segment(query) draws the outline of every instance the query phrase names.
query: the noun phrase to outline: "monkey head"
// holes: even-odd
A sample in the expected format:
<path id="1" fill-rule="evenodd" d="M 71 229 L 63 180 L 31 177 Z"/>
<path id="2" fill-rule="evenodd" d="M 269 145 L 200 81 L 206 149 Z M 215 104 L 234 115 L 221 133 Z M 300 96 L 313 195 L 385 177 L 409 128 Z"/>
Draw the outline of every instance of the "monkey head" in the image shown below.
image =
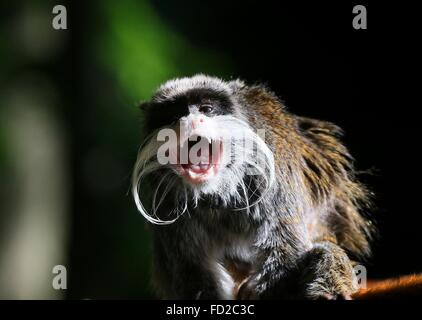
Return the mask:
<path id="1" fill-rule="evenodd" d="M 160 86 L 150 101 L 144 103 L 140 106 L 145 112 L 146 129 L 150 134 L 140 148 L 133 175 L 133 193 L 139 211 L 152 223 L 163 224 L 172 222 L 190 207 L 200 205 L 201 201 L 209 201 L 215 205 L 236 210 L 248 208 L 258 202 L 271 187 L 274 179 L 274 160 L 272 151 L 265 142 L 265 132 L 258 132 L 249 121 L 248 110 L 242 105 L 239 93 L 244 85 L 240 80 L 225 82 L 219 79 L 201 75 L 192 77 L 171 80 Z M 169 200 L 173 202 L 170 220 L 162 220 L 159 208 L 162 203 Z M 151 208 L 147 210 L 142 199 L 153 188 Z M 149 177 L 149 183 L 144 181 Z"/>

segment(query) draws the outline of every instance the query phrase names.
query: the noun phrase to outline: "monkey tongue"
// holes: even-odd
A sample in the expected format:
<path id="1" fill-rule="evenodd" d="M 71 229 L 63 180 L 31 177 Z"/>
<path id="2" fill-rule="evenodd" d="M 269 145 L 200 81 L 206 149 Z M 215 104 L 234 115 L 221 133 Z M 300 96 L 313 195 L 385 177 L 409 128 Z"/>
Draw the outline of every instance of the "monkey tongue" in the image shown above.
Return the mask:
<path id="1" fill-rule="evenodd" d="M 182 174 L 185 179 L 189 182 L 193 184 L 198 184 L 203 183 L 209 180 L 216 175 L 218 169 L 217 166 L 211 164 L 205 163 L 201 163 L 199 164 L 194 164 L 184 165 L 182 166 L 183 170 Z"/>

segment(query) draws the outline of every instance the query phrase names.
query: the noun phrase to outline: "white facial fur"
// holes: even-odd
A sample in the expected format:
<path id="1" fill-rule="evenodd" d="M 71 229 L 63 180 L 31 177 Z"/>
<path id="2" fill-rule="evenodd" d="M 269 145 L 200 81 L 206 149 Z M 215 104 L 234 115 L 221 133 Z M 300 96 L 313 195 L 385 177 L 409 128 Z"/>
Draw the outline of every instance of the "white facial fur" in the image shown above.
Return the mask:
<path id="1" fill-rule="evenodd" d="M 218 197 L 223 206 L 247 210 L 258 202 L 271 187 L 274 181 L 274 161 L 273 154 L 261 137 L 258 136 L 246 122 L 230 115 L 207 117 L 202 126 L 193 127 L 189 125 L 190 118 L 181 120 L 187 121 L 188 127 L 187 137 L 195 135 L 214 141 L 222 141 L 224 156 L 217 173 L 199 184 L 192 184 L 180 174 L 176 164 L 160 164 L 157 158 L 158 150 L 163 143 L 157 140 L 158 131 L 153 134 L 140 149 L 133 173 L 133 182 L 132 192 L 138 209 L 149 222 L 156 224 L 168 224 L 173 222 L 188 209 L 188 203 L 196 207 L 203 196 Z M 140 197 L 149 186 L 144 186 L 142 183 L 145 176 L 155 171 L 166 167 L 169 171 L 163 175 L 157 185 L 154 193 L 151 213 L 147 211 L 142 202 Z M 256 190 L 250 190 L 244 181 L 245 176 L 251 173 L 251 168 L 255 169 L 254 174 L 258 173 L 257 179 L 260 182 L 258 186 L 260 198 L 253 203 L 249 202 L 249 197 Z M 175 203 L 175 209 L 168 213 L 174 217 L 170 220 L 161 220 L 157 215 L 157 211 L 161 203 L 171 195 Z M 172 145 L 181 146 L 180 132 L 177 136 L 179 141 Z M 160 199 L 156 202 L 156 197 L 160 192 Z"/>

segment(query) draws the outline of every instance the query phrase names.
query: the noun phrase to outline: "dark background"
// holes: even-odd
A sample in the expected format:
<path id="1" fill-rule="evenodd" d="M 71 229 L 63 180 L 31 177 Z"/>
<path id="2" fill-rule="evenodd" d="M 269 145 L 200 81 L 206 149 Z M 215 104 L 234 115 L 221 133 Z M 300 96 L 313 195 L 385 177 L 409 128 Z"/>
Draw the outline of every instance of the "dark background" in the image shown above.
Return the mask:
<path id="1" fill-rule="evenodd" d="M 420 211 L 417 206 L 420 189 L 418 117 L 420 79 L 416 72 L 419 62 L 416 46 L 420 36 L 415 28 L 410 7 L 406 4 L 370 4 L 363 2 L 331 3 L 324 1 L 305 2 L 281 1 L 155 1 L 68 3 L 69 27 L 64 47 L 54 58 L 41 62 L 26 62 L 26 68 L 38 69 L 47 74 L 56 84 L 60 102 L 54 110 L 65 136 L 68 159 L 68 241 L 64 249 L 69 276 L 68 298 L 153 298 L 148 286 L 150 250 L 149 237 L 129 195 L 130 174 L 142 136 L 142 116 L 134 106 L 137 99 L 148 99 L 154 88 L 167 79 L 202 72 L 226 78 L 239 77 L 249 82 L 265 82 L 286 102 L 290 111 L 297 114 L 331 121 L 342 127 L 346 133 L 344 140 L 354 156 L 356 168 L 363 172 L 361 178 L 375 194 L 372 215 L 380 232 L 373 245 L 373 257 L 365 262 L 369 278 L 382 278 L 422 271 L 422 259 L 420 253 Z M 352 26 L 352 7 L 364 3 L 368 11 L 368 30 L 354 30 Z M 1 12 L 10 19 L 18 11 L 18 7 Z M 14 69 L 10 69 L 10 79 L 20 76 Z"/>

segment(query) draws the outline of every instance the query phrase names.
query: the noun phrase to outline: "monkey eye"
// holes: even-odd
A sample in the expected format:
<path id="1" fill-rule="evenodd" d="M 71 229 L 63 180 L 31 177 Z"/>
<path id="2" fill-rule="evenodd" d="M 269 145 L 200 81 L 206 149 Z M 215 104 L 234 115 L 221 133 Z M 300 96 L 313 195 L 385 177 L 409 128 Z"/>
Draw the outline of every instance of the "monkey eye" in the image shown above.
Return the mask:
<path id="1" fill-rule="evenodd" d="M 210 113 L 213 109 L 212 105 L 208 104 L 204 104 L 199 107 L 199 111 L 203 113 Z"/>

